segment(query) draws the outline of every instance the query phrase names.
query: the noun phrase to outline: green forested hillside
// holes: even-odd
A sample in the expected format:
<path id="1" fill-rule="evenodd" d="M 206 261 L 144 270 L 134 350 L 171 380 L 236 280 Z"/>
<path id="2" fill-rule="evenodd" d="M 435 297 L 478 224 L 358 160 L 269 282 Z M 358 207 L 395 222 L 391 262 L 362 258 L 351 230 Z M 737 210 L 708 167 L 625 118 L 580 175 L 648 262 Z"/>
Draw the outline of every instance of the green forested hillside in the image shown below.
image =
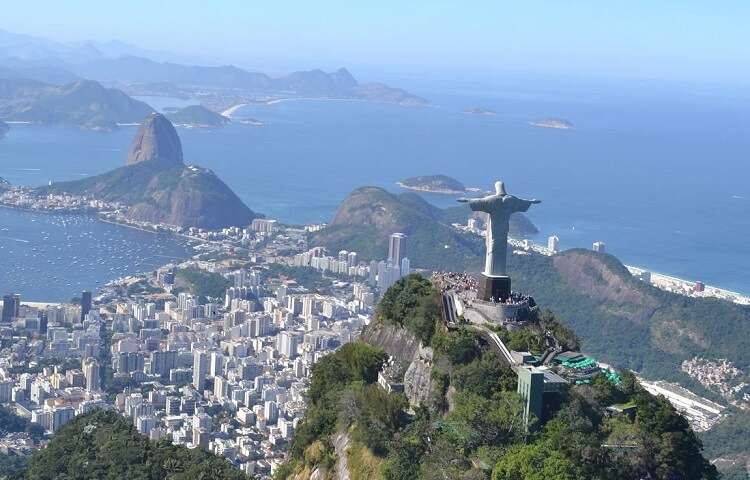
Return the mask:
<path id="1" fill-rule="evenodd" d="M 91 480 L 114 479 L 141 480 L 201 480 L 206 479 L 239 480 L 250 479 L 223 459 L 199 449 L 188 449 L 182 446 L 175 446 L 167 441 L 153 442 L 139 434 L 128 420 L 112 411 L 97 411 L 78 417 L 61 428 L 47 447 L 35 453 L 28 461 L 28 469 L 14 478 L 30 480 Z"/>
<path id="2" fill-rule="evenodd" d="M 716 471 L 701 455 L 701 445 L 685 421 L 666 400 L 653 397 L 638 387 L 633 376 L 626 373 L 618 387 L 600 377 L 591 385 L 571 386 L 563 392 L 559 404 L 550 406 L 550 421 L 533 423 L 540 428 L 525 429 L 521 398 L 516 394 L 515 374 L 497 358 L 474 330 L 464 327 L 448 331 L 432 313 L 437 293 L 428 280 L 413 274 L 401 280 L 386 293 L 374 322 L 400 326 L 433 347 L 432 375 L 437 386 L 430 401 L 408 413 L 404 394 L 387 392 L 375 383 L 378 370 L 385 360 L 384 351 L 363 342 L 348 345 L 321 360 L 313 369 L 309 411 L 295 436 L 288 464 L 276 474 L 278 479 L 328 478 L 345 460 L 351 480 L 369 479 L 408 480 L 420 479 L 563 480 L 597 479 L 606 480 L 628 480 L 637 478 L 697 480 L 718 478 Z M 637 409 L 633 417 L 604 414 L 608 405 L 627 402 Z"/>
<path id="3" fill-rule="evenodd" d="M 393 232 L 402 232 L 408 236 L 406 256 L 410 258 L 412 265 L 422 268 L 463 270 L 465 268 L 478 269 L 482 261 L 484 242 L 477 236 L 462 233 L 451 227 L 451 223 L 466 222 L 471 212 L 467 207 L 441 209 L 430 204 L 415 193 L 393 194 L 379 187 L 362 187 L 352 192 L 340 205 L 336 215 L 329 226 L 311 236 L 311 244 L 328 247 L 329 251 L 336 252 L 342 249 L 357 251 L 364 260 L 381 260 L 387 256 L 388 238 Z M 536 229 L 527 218 L 519 214 L 511 217 L 511 232 L 517 234 L 535 233 Z"/>
<path id="4" fill-rule="evenodd" d="M 39 441 L 44 435 L 44 429 L 38 425 L 32 423 L 27 419 L 19 416 L 10 410 L 5 408 L 0 408 L 0 436 L 4 435 L 8 433 L 23 432 L 29 433 L 35 441 Z M 5 476 L 10 477 L 23 471 L 27 462 L 27 458 L 10 454 L 0 453 L 0 480 Z"/>
<path id="5" fill-rule="evenodd" d="M 249 209 L 226 184 L 210 170 L 192 166 L 167 166 L 154 162 L 144 162 L 121 167 L 102 174 L 78 180 L 58 183 L 40 188 L 39 193 L 68 193 L 78 195 L 89 195 L 102 200 L 129 205 L 128 216 L 134 220 L 168 224 L 188 227 L 193 226 L 203 228 L 222 228 L 228 226 L 245 226 L 259 215 Z"/>
<path id="6" fill-rule="evenodd" d="M 44 429 L 38 425 L 31 423 L 28 419 L 21 417 L 10 410 L 2 407 L 0 409 L 0 434 L 16 432 L 25 432 L 30 434 L 33 438 L 40 439 L 44 433 Z"/>
<path id="7" fill-rule="evenodd" d="M 750 412 L 730 407 L 726 417 L 717 425 L 707 432 L 703 432 L 700 436 L 706 448 L 706 457 L 713 459 L 719 459 L 716 464 L 722 475 L 722 480 L 747 480 L 750 476 Z"/>
<path id="8" fill-rule="evenodd" d="M 750 336 L 750 308 L 715 299 L 695 299 L 659 290 L 633 277 L 615 257 L 584 250 L 568 250 L 552 257 L 533 255 L 523 256 L 509 255 L 509 268 L 515 289 L 531 294 L 539 304 L 551 309 L 572 328 L 581 339 L 583 350 L 620 368 L 630 368 L 656 378 L 678 380 L 685 384 L 691 384 L 691 380 L 679 372 L 679 362 L 697 355 L 709 358 L 726 358 L 740 365 L 750 364 L 750 351 L 747 347 L 747 340 Z"/>
<path id="9" fill-rule="evenodd" d="M 210 272 L 196 268 L 176 269 L 175 276 L 175 287 L 178 292 L 185 290 L 199 298 L 201 302 L 205 302 L 209 301 L 206 297 L 219 298 L 223 298 L 225 290 L 231 286 L 231 282 L 220 274 Z"/>
<path id="10" fill-rule="evenodd" d="M 116 129 L 118 123 L 131 123 L 140 121 L 153 110 L 150 106 L 128 96 L 120 90 L 104 87 L 96 81 L 81 80 L 64 86 L 56 86 L 25 82 L 21 88 L 8 88 L 5 96 L 0 94 L 0 117 L 11 120 L 50 124 L 68 124 L 97 129 Z M 23 80 L 3 80 L 3 84 L 24 82 Z"/>

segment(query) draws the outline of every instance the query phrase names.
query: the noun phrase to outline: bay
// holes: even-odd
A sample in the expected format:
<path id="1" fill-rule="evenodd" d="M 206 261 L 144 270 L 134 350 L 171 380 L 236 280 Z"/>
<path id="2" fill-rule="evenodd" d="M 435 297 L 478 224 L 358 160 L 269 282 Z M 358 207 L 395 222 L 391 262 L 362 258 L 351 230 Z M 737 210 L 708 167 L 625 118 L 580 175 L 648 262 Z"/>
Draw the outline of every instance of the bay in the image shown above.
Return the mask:
<path id="1" fill-rule="evenodd" d="M 165 264 L 188 258 L 193 252 L 185 242 L 172 235 L 155 234 L 100 221 L 94 217 L 78 215 L 39 213 L 0 207 L 0 290 L 4 293 L 20 293 L 23 301 L 66 302 L 84 290 L 95 290 L 109 280 L 140 272 L 149 272 Z"/>
<path id="2" fill-rule="evenodd" d="M 355 187 L 374 184 L 398 191 L 395 182 L 409 176 L 441 173 L 456 177 L 468 186 L 490 189 L 494 179 L 503 179 L 511 193 L 543 200 L 528 214 L 541 230 L 538 241 L 557 233 L 563 248 L 590 247 L 593 241 L 605 241 L 608 250 L 624 262 L 750 294 L 748 242 L 750 235 L 750 183 L 748 99 L 740 97 L 704 96 L 681 92 L 590 91 L 586 89 L 532 92 L 509 89 L 450 91 L 442 89 L 425 94 L 435 106 L 422 109 L 353 101 L 291 101 L 243 108 L 237 113 L 264 121 L 263 128 L 235 123 L 219 130 L 179 129 L 187 162 L 212 168 L 253 209 L 291 224 L 330 221 L 339 202 Z M 113 133 L 84 132 L 71 128 L 16 125 L 0 144 L 0 175 L 17 184 L 36 184 L 78 178 L 122 165 L 136 127 L 124 127 Z M 546 117 L 560 117 L 573 123 L 573 130 L 560 130 L 532 127 L 528 122 Z M 494 109 L 496 116 L 480 116 L 462 113 L 463 108 L 475 106 Z M 427 199 L 442 206 L 453 205 L 455 198 L 431 195 Z M 169 105 L 169 99 L 159 99 L 159 109 Z"/>

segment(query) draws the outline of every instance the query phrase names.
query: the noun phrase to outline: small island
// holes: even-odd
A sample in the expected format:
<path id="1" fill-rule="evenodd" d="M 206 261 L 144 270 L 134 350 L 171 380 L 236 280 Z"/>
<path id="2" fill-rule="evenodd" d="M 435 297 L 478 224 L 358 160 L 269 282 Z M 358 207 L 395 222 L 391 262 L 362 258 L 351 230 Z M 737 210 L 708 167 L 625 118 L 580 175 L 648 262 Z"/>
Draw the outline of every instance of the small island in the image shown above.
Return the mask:
<path id="1" fill-rule="evenodd" d="M 496 112 L 490 109 L 485 108 L 481 107 L 470 107 L 463 109 L 463 113 L 467 114 L 485 116 L 495 116 Z"/>
<path id="2" fill-rule="evenodd" d="M 251 117 L 246 117 L 248 118 L 242 118 L 237 121 L 241 124 L 248 125 L 258 127 L 264 126 L 264 123 L 259 120 L 256 119 Z"/>
<path id="3" fill-rule="evenodd" d="M 557 118 L 546 118 L 536 121 L 529 122 L 530 125 L 537 127 L 544 128 L 563 129 L 565 130 L 573 128 L 573 124 L 565 120 Z"/>
<path id="4" fill-rule="evenodd" d="M 201 105 L 191 105 L 178 110 L 172 113 L 167 113 L 167 117 L 174 125 L 179 126 L 197 128 L 215 128 L 224 126 L 230 122 L 230 119 L 211 110 Z"/>
<path id="5" fill-rule="evenodd" d="M 454 178 L 443 175 L 427 175 L 408 178 L 397 182 L 400 187 L 411 190 L 431 193 L 448 194 L 461 194 L 465 193 L 466 189 L 464 185 Z"/>
<path id="6" fill-rule="evenodd" d="M 6 135 L 9 130 L 9 126 L 4 122 L 1 119 L 0 121 L 0 139 L 1 139 Z"/>

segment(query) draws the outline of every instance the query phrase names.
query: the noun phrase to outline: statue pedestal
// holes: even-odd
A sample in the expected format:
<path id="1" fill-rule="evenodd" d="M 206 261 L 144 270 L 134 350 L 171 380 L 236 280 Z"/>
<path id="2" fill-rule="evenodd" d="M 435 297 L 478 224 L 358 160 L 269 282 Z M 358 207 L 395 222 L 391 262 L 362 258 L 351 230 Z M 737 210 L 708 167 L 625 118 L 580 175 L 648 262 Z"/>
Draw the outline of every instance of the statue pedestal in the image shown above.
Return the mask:
<path id="1" fill-rule="evenodd" d="M 496 301 L 505 301 L 511 296 L 511 280 L 509 276 L 503 276 L 493 277 L 482 274 L 479 279 L 479 283 L 477 295 L 480 300 L 489 301 L 493 299 Z"/>

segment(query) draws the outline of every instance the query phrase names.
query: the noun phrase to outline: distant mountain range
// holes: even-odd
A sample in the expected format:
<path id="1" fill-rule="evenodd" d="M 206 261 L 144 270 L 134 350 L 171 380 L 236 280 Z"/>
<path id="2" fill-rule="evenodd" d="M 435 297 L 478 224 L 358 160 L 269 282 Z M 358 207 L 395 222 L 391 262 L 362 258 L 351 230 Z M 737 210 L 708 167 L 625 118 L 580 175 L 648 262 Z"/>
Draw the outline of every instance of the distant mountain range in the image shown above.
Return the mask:
<path id="1" fill-rule="evenodd" d="M 181 144 L 178 135 L 171 123 L 162 114 L 150 114 L 143 122 L 130 148 L 126 165 L 106 173 L 79 180 L 59 183 L 39 188 L 40 193 L 66 193 L 91 196 L 105 201 L 122 203 L 128 206 L 127 217 L 133 220 L 174 225 L 183 227 L 218 228 L 230 226 L 247 226 L 252 219 L 260 216 L 248 208 L 231 189 L 210 170 L 195 166 L 184 164 Z"/>
<path id="2" fill-rule="evenodd" d="M 70 45 L 32 36 L 16 34 L 0 30 L 0 78 L 33 80 L 56 85 L 68 84 L 81 79 L 92 79 L 107 85 L 135 91 L 146 90 L 162 93 L 187 88 L 231 89 L 233 93 L 272 94 L 277 95 L 349 98 L 392 103 L 411 106 L 428 105 L 426 100 L 403 90 L 378 83 L 361 84 L 344 68 L 328 73 L 318 69 L 293 73 L 279 78 L 273 78 L 263 73 L 253 72 L 231 65 L 219 66 L 201 66 L 174 62 L 176 56 L 140 48 L 120 42 L 87 42 Z"/>
<path id="3" fill-rule="evenodd" d="M 15 68 L 4 66 L 0 66 L 0 79 L 7 80 L 31 80 L 52 85 L 61 85 L 73 83 L 82 79 L 80 77 L 63 68 L 55 66 L 19 66 Z"/>
<path id="4" fill-rule="evenodd" d="M 0 29 L 0 58 L 4 64 L 28 64 L 61 66 L 67 63 L 78 63 L 103 58 L 112 58 L 127 55 L 138 55 L 161 61 L 188 61 L 187 56 L 151 49 L 147 49 L 115 40 L 103 42 L 97 41 L 87 41 L 72 43 L 63 43 L 36 36 L 15 33 Z"/>
<path id="5" fill-rule="evenodd" d="M 311 243 L 325 247 L 334 252 L 344 249 L 357 251 L 363 258 L 379 260 L 386 257 L 389 235 L 395 232 L 405 233 L 408 237 L 406 254 L 414 265 L 424 268 L 448 268 L 459 269 L 479 267 L 485 244 L 479 237 L 461 233 L 449 225 L 458 218 L 457 209 L 439 209 L 414 193 L 393 194 L 379 187 L 363 187 L 351 192 L 340 205 L 334 218 L 326 228 L 312 236 Z M 511 217 L 511 231 L 517 235 L 536 233 L 536 229 L 526 217 L 520 214 Z M 459 207 L 464 214 L 460 221 L 465 222 L 470 212 L 467 207 Z"/>
<path id="6" fill-rule="evenodd" d="M 130 84 L 159 85 L 162 89 L 166 84 L 184 87 L 206 87 L 228 89 L 238 89 L 254 93 L 281 94 L 300 96 L 354 98 L 413 106 L 428 105 L 427 100 L 402 90 L 377 83 L 359 84 L 347 69 L 341 68 L 333 72 L 328 73 L 318 69 L 309 71 L 295 72 L 279 78 L 273 78 L 263 73 L 251 72 L 235 66 L 201 66 L 187 65 L 165 62 L 156 62 L 146 58 L 132 56 L 98 59 L 69 67 L 74 74 L 87 78 L 93 78 L 108 84 L 119 85 Z"/>

